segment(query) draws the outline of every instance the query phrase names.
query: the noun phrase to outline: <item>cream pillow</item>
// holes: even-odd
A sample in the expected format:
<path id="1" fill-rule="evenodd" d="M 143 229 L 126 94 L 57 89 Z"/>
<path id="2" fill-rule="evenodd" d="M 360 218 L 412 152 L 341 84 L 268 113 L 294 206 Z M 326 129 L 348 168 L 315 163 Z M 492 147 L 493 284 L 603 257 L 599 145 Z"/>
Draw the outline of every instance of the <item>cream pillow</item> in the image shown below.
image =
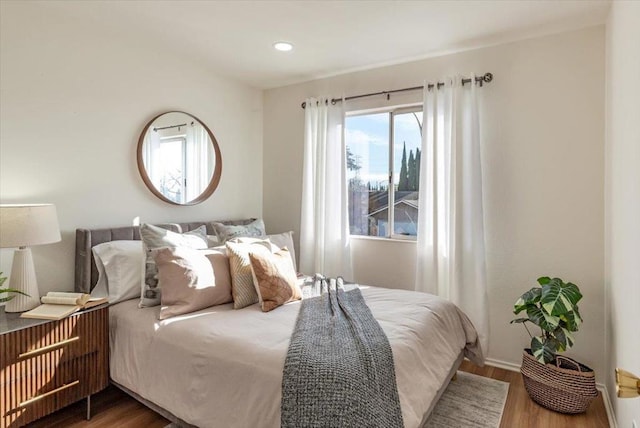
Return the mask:
<path id="1" fill-rule="evenodd" d="M 255 247 L 249 253 L 249 258 L 258 296 L 262 311 L 267 312 L 290 301 L 299 300 L 302 298 L 302 294 L 297 284 L 297 276 L 292 262 L 290 253 L 286 247 L 275 253 L 273 253 L 265 248 Z"/>
<path id="2" fill-rule="evenodd" d="M 259 301 L 253 281 L 249 253 L 252 249 L 261 248 L 271 251 L 271 243 L 267 240 L 254 239 L 250 242 L 232 242 L 230 241 L 226 243 L 227 253 L 229 260 L 231 278 L 233 302 L 234 309 L 240 309 L 258 302 Z"/>
<path id="3" fill-rule="evenodd" d="M 290 253 L 294 269 L 297 272 L 296 258 L 293 239 L 293 231 L 276 234 L 266 235 L 261 239 L 268 239 L 274 245 L 278 247 L 278 249 L 286 247 Z"/>
<path id="4" fill-rule="evenodd" d="M 167 247 L 151 250 L 158 269 L 158 275 L 159 285 L 162 290 L 161 297 L 161 308 L 159 318 L 164 319 L 174 316 L 188 313 L 212 306 L 232 302 L 231 283 L 228 258 L 224 253 L 214 250 L 197 250 L 185 247 Z"/>
<path id="5" fill-rule="evenodd" d="M 252 237 L 238 237 L 231 240 L 233 242 L 253 242 L 257 239 L 258 240 L 269 240 L 272 245 L 272 252 L 275 252 L 282 248 L 286 247 L 289 250 L 294 268 L 297 272 L 296 263 L 294 246 L 293 239 L 293 231 L 277 234 L 265 235 L 258 238 Z"/>

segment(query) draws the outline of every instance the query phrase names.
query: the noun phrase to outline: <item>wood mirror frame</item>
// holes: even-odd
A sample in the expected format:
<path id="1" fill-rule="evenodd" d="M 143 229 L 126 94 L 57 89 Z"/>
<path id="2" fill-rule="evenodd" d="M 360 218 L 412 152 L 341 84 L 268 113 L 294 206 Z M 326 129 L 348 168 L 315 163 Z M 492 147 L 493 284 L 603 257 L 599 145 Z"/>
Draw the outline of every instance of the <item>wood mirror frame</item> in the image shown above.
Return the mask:
<path id="1" fill-rule="evenodd" d="M 149 121 L 143 129 L 138 140 L 137 149 L 137 166 L 142 179 L 149 190 L 157 197 L 163 201 L 174 205 L 183 206 L 187 206 L 199 204 L 211 196 L 218 186 L 221 177 L 222 167 L 222 156 L 217 142 L 211 130 L 200 120 L 196 117 L 188 113 L 181 111 L 168 111 L 159 114 Z M 172 113 L 180 113 L 187 116 L 201 125 L 207 133 L 213 147 L 215 164 L 212 176 L 206 188 L 196 197 L 188 201 L 181 203 L 170 199 L 159 190 L 154 184 L 148 174 L 144 161 L 144 146 L 147 134 L 150 129 L 156 120 L 165 115 Z"/>

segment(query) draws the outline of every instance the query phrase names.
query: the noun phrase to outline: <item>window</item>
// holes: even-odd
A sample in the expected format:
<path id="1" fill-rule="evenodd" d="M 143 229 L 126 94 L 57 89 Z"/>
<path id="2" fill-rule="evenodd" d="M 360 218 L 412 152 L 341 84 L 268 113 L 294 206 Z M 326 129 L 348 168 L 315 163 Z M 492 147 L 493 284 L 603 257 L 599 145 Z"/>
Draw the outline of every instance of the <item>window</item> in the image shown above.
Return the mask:
<path id="1" fill-rule="evenodd" d="M 347 157 L 350 234 L 355 235 L 402 238 L 409 238 L 417 236 L 421 133 L 423 119 L 422 108 L 417 107 L 392 109 L 381 112 L 357 113 L 347 115 L 345 132 Z"/>
<path id="2" fill-rule="evenodd" d="M 177 203 L 185 203 L 185 192 L 186 180 L 184 176 L 186 153 L 186 139 L 182 136 L 176 137 L 160 138 L 160 148 L 158 158 L 161 171 L 159 171 L 159 186 L 157 186 L 161 193 L 171 200 Z"/>

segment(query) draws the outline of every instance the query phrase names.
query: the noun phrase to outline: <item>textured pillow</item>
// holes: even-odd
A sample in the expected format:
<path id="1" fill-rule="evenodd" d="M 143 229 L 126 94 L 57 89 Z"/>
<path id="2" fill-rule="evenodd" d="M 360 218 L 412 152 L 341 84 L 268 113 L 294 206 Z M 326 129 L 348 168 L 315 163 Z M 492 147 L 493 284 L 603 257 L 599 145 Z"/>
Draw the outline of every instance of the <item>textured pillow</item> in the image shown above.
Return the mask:
<path id="1" fill-rule="evenodd" d="M 143 257 L 142 242 L 135 240 L 116 240 L 97 245 L 92 248 L 99 276 L 96 286 L 92 291 L 92 297 L 107 297 L 111 304 L 126 300 L 140 297 L 140 283 L 142 275 Z"/>
<path id="2" fill-rule="evenodd" d="M 140 225 L 140 234 L 143 242 L 144 250 L 144 254 L 146 254 L 144 276 L 141 286 L 141 294 L 139 308 L 159 305 L 161 301 L 160 290 L 157 277 L 157 268 L 151 250 L 163 247 L 178 247 L 182 246 L 194 249 L 206 249 L 208 245 L 206 233 L 206 228 L 204 225 L 191 231 L 182 234 L 170 231 L 160 227 L 147 224 Z"/>
<path id="3" fill-rule="evenodd" d="M 258 302 L 259 301 L 253 281 L 249 256 L 249 252 L 253 249 L 257 247 L 265 248 L 271 252 L 271 243 L 267 240 L 256 240 L 250 243 L 226 242 L 227 253 L 229 260 L 232 285 L 232 294 L 234 303 L 233 305 L 234 309 L 240 309 Z"/>
<path id="4" fill-rule="evenodd" d="M 159 286 L 162 290 L 161 297 L 161 308 L 159 318 L 164 319 L 174 316 L 188 313 L 212 306 L 232 302 L 229 262 L 227 256 L 220 251 L 212 250 L 196 250 L 185 247 L 170 248 L 170 247 L 151 250 L 158 270 Z"/>
<path id="5" fill-rule="evenodd" d="M 245 225 L 228 225 L 218 222 L 213 222 L 211 223 L 218 237 L 220 243 L 224 245 L 228 240 L 239 237 L 257 237 L 265 235 L 265 226 L 262 219 L 257 219 L 254 221 Z"/>
<path id="6" fill-rule="evenodd" d="M 249 254 L 252 272 L 255 278 L 256 287 L 262 311 L 267 312 L 290 301 L 301 299 L 302 295 L 297 283 L 296 272 L 291 261 L 291 257 L 289 252 L 286 247 L 275 253 L 272 253 L 264 248 L 260 249 L 256 248 L 251 250 Z"/>

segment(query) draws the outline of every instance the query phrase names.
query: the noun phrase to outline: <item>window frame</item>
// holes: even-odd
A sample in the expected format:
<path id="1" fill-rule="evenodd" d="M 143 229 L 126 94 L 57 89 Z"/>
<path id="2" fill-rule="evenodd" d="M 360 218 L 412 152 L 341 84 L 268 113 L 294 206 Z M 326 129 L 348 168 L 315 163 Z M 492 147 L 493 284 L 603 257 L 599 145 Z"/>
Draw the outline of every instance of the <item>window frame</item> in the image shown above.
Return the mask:
<path id="1" fill-rule="evenodd" d="M 186 194 L 187 180 L 185 176 L 186 167 L 187 147 L 186 148 L 187 141 L 185 135 L 170 135 L 166 136 L 160 137 L 160 144 L 167 144 L 178 143 L 180 144 L 181 160 L 181 171 L 180 194 L 180 200 L 174 201 L 175 202 L 183 205 L 186 201 Z"/>
<path id="2" fill-rule="evenodd" d="M 388 201 L 387 208 L 388 227 L 385 236 L 360 235 L 352 235 L 350 232 L 350 237 L 389 240 L 416 241 L 418 235 L 409 235 L 395 234 L 395 197 L 396 189 L 393 180 L 395 172 L 394 167 L 395 158 L 394 151 L 395 146 L 394 123 L 394 117 L 399 114 L 423 112 L 423 125 L 424 121 L 423 103 L 417 103 L 408 105 L 394 106 L 362 110 L 350 111 L 345 113 L 345 119 L 349 117 L 363 116 L 375 114 L 386 113 L 389 115 L 388 141 L 389 159 L 387 182 Z M 345 151 L 347 145 L 345 141 Z"/>

